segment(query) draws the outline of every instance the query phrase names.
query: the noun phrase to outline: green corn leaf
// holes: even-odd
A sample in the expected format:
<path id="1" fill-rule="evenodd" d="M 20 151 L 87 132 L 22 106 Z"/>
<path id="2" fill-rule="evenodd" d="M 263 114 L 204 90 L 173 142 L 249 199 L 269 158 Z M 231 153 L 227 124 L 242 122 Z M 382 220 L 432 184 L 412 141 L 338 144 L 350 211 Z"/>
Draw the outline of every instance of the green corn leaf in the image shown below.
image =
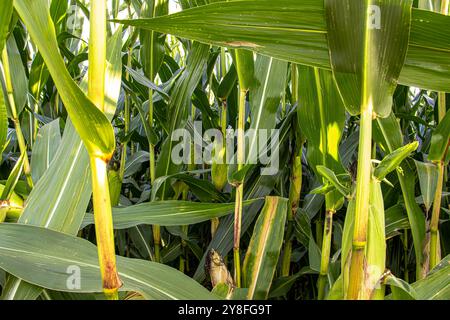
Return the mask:
<path id="1" fill-rule="evenodd" d="M 0 224 L 0 267 L 10 273 L 35 285 L 54 290 L 72 292 L 101 292 L 102 288 L 96 247 L 86 240 L 44 228 L 17 224 Z M 173 268 L 157 263 L 146 261 L 126 258 L 117 256 L 117 265 L 120 276 L 124 284 L 120 289 L 126 291 L 130 290 L 140 292 L 146 299 L 212 299 L 212 295 L 198 283 Z"/>
<path id="2" fill-rule="evenodd" d="M 37 101 L 39 100 L 39 96 L 45 85 L 49 77 L 49 73 L 41 55 L 38 53 L 35 57 L 32 63 L 29 76 L 28 81 L 29 90 L 33 97 Z"/>
<path id="3" fill-rule="evenodd" d="M 25 73 L 24 65 L 23 65 L 20 52 L 15 39 L 12 34 L 6 41 L 6 45 L 9 63 L 9 69 L 11 78 L 11 82 L 13 91 L 13 97 L 15 104 L 17 115 L 21 115 L 20 114 L 24 108 L 27 101 L 28 87 L 27 77 Z M 8 116 L 12 118 L 12 113 L 8 107 Z"/>
<path id="4" fill-rule="evenodd" d="M 7 181 L 3 190 L 0 197 L 0 200 L 4 201 L 5 200 L 9 200 L 13 193 L 17 183 L 22 173 L 24 162 L 25 156 L 25 152 L 23 152 L 18 159 L 16 163 L 10 173 L 8 177 Z"/>
<path id="5" fill-rule="evenodd" d="M 27 204 L 20 218 L 18 223 L 29 224 L 49 228 L 70 234 L 77 234 L 81 224 L 91 197 L 91 181 L 88 154 L 70 119 L 66 125 L 61 142 L 53 161 L 34 187 L 27 200 Z M 107 118 L 112 119 L 116 109 L 116 104 L 119 97 L 121 81 L 121 50 L 122 46 L 121 35 L 121 29 L 118 29 L 114 36 L 108 41 L 106 78 L 105 107 Z M 2 295 L 2 299 L 35 299 L 40 294 L 41 289 L 15 277 L 9 277 Z M 87 74 L 80 85 L 83 90 L 87 92 Z"/>
<path id="6" fill-rule="evenodd" d="M 171 175 L 179 171 L 180 166 L 171 161 L 171 157 L 173 148 L 176 143 L 172 139 L 171 134 L 177 129 L 184 128 L 188 115 L 188 108 L 192 95 L 200 80 L 205 70 L 207 61 L 209 54 L 209 46 L 197 43 L 194 43 L 188 59 L 186 69 L 178 79 L 173 89 L 174 94 L 168 107 L 170 118 L 169 136 L 164 142 L 161 148 L 161 152 L 156 167 L 156 177 L 162 177 Z M 163 199 L 170 191 L 170 186 L 165 181 L 160 190 Z"/>
<path id="7" fill-rule="evenodd" d="M 98 157 L 109 159 L 115 148 L 115 139 L 112 127 L 105 115 L 91 102 L 71 78 L 60 55 L 55 53 L 59 52 L 54 27 L 49 14 L 48 0 L 21 0 L 14 3 L 15 8 L 27 27 L 32 39 L 39 49 L 41 54 L 54 81 L 63 102 L 77 131 L 84 143 L 89 153 Z"/>
<path id="8" fill-rule="evenodd" d="M 278 261 L 282 244 L 288 204 L 288 199 L 276 197 L 266 197 L 265 204 L 255 226 L 253 234 L 244 260 L 243 269 L 244 270 L 243 277 L 244 286 L 249 288 L 247 298 L 250 299 L 265 299 L 267 298 Z"/>
<path id="9" fill-rule="evenodd" d="M 50 166 L 50 165 L 56 154 L 61 142 L 61 136 L 60 132 L 59 119 L 57 119 L 40 128 L 32 151 L 31 164 L 32 175 L 34 183 L 36 184 Z"/>
<path id="10" fill-rule="evenodd" d="M 322 176 L 338 190 L 342 195 L 346 197 L 350 197 L 351 190 L 340 182 L 336 175 L 333 171 L 326 167 L 321 165 L 317 165 L 316 168 L 317 172 Z"/>
<path id="11" fill-rule="evenodd" d="M 120 20 L 122 23 L 173 35 L 223 47 L 244 48 L 282 60 L 320 68 L 331 69 L 329 50 L 327 40 L 327 28 L 323 1 L 313 0 L 278 0 L 275 8 L 273 0 L 255 0 L 251 1 L 238 1 L 220 2 L 185 10 L 175 14 L 151 19 Z M 411 33 L 405 65 L 400 76 L 399 83 L 441 91 L 448 91 L 450 87 L 450 58 L 448 54 L 450 43 L 445 31 L 450 28 L 450 18 L 436 13 L 413 9 L 411 23 Z M 350 16 L 350 22 L 355 20 Z"/>
<path id="12" fill-rule="evenodd" d="M 235 50 L 234 54 L 233 56 L 239 81 L 240 89 L 244 91 L 248 91 L 251 87 L 255 85 L 255 70 L 253 54 L 251 51 L 245 50 Z"/>
<path id="13" fill-rule="evenodd" d="M 125 66 L 126 71 L 130 74 L 132 78 L 140 84 L 159 93 L 162 97 L 168 101 L 170 101 L 170 97 L 166 93 L 150 80 L 147 77 L 132 69 L 127 66 Z"/>
<path id="14" fill-rule="evenodd" d="M 3 154 L 3 152 L 7 144 L 8 124 L 8 118 L 3 91 L 1 87 L 0 90 L 0 150 Z"/>
<path id="15" fill-rule="evenodd" d="M 385 218 L 383 199 L 380 182 L 375 179 L 371 179 L 370 192 L 370 206 L 367 233 L 367 242 L 365 255 L 366 259 L 365 266 L 365 281 L 367 285 L 365 295 L 373 299 L 382 299 L 384 296 L 384 289 L 379 285 L 379 281 L 385 270 L 386 259 Z M 330 291 L 336 291 L 334 294 L 347 292 L 348 284 L 351 279 L 349 279 L 350 260 L 352 248 L 353 234 L 355 214 L 355 201 L 354 199 L 349 202 L 347 210 L 342 239 L 341 279 L 337 282 L 336 286 L 342 286 L 343 290 L 335 288 Z"/>
<path id="16" fill-rule="evenodd" d="M 222 81 L 221 81 L 217 90 L 217 97 L 223 100 L 225 100 L 229 96 L 235 85 L 238 78 L 236 69 L 234 65 L 235 64 L 232 64 L 228 72 L 224 77 Z"/>
<path id="17" fill-rule="evenodd" d="M 410 227 L 407 214 L 406 214 L 404 206 L 402 204 L 398 204 L 391 207 L 385 211 L 385 228 L 386 240 L 398 234 L 398 231 L 409 229 Z"/>
<path id="18" fill-rule="evenodd" d="M 392 97 L 406 57 L 410 31 L 412 0 L 389 0 L 385 1 L 373 0 L 325 0 L 325 6 L 328 29 L 328 41 L 330 49 L 331 63 L 335 78 L 346 107 L 351 114 L 359 114 L 362 105 L 369 96 L 374 112 L 379 116 L 384 118 L 390 114 L 392 106 Z"/>
<path id="19" fill-rule="evenodd" d="M 389 275 L 385 281 L 386 284 L 390 285 L 393 300 L 416 300 L 417 293 L 415 291 L 413 287 L 403 280 L 396 277 L 392 275 Z"/>
<path id="20" fill-rule="evenodd" d="M 397 176 L 399 180 L 402 191 L 403 198 L 407 212 L 413 238 L 415 254 L 416 254 L 416 275 L 419 280 L 424 276 L 423 271 L 424 263 L 423 250 L 425 243 L 425 220 L 422 209 L 417 205 L 415 197 L 415 190 L 416 178 L 413 165 L 408 161 L 405 161 L 401 164 L 402 170 L 401 174 L 397 172 Z M 374 139 L 383 148 L 385 152 L 392 152 L 397 149 L 402 147 L 403 143 L 403 138 L 400 126 L 393 112 L 389 117 L 382 119 L 378 117 L 374 125 Z"/>
<path id="21" fill-rule="evenodd" d="M 203 281 L 206 275 L 204 267 L 206 256 L 212 248 L 224 256 L 233 248 L 234 224 L 234 215 L 227 216 L 229 217 L 224 217 L 221 221 L 214 237 L 205 251 L 205 253 L 200 261 L 193 278 L 198 281 Z M 270 192 L 274 185 L 276 180 L 271 176 L 259 176 L 253 187 L 247 186 L 248 190 L 244 195 L 244 199 L 261 198 L 270 195 Z M 242 232 L 246 231 L 254 220 L 257 214 L 260 210 L 262 206 L 262 202 L 257 202 L 243 209 L 242 224 Z"/>
<path id="22" fill-rule="evenodd" d="M 119 207 L 113 208 L 113 221 L 115 229 L 121 229 L 130 228 L 142 224 L 168 226 L 174 226 L 187 225 L 199 223 L 230 214 L 234 211 L 234 203 L 202 203 L 183 201 L 171 201 L 157 201 L 139 204 L 127 207 Z M 82 226 L 83 227 L 94 223 L 94 218 L 92 214 L 87 214 L 84 219 Z M 258 199 L 244 201 L 243 206 L 246 207 L 260 200 Z"/>
<path id="23" fill-rule="evenodd" d="M 410 285 L 399 279 L 392 276 L 388 277 L 387 283 L 391 285 L 392 294 L 386 297 L 387 299 L 400 300 L 410 299 L 421 300 L 446 300 L 450 299 L 450 285 L 448 281 L 448 275 L 450 271 L 450 256 L 447 256 L 433 269 L 427 277 L 416 282 Z M 394 290 L 393 285 L 398 288 Z"/>
<path id="24" fill-rule="evenodd" d="M 378 165 L 374 171 L 374 175 L 379 181 L 383 180 L 389 173 L 398 168 L 402 161 L 406 159 L 413 152 L 418 148 L 419 144 L 417 141 L 411 143 L 397 149 L 391 153 L 386 156 Z"/>
<path id="25" fill-rule="evenodd" d="M 344 127 L 345 117 L 345 109 L 331 72 L 308 67 L 298 66 L 299 74 L 299 96 L 298 125 L 301 129 L 307 140 L 307 155 L 308 161 L 315 172 L 319 174 L 318 166 L 325 166 L 321 170 L 320 174 L 324 175 L 328 172 L 327 168 L 332 171 L 334 178 L 330 176 L 334 181 L 333 184 L 337 182 L 336 187 L 338 191 L 343 192 L 345 188 L 338 182 L 334 174 L 340 174 L 344 172 L 343 166 L 341 165 L 338 149 Z M 336 211 L 342 204 L 342 195 L 335 191 L 332 191 L 326 194 L 326 210 L 331 210 Z M 343 196 L 347 196 L 349 192 L 347 191 Z"/>
<path id="26" fill-rule="evenodd" d="M 445 116 L 439 124 L 433 133 L 431 140 L 430 150 L 428 156 L 428 160 L 437 162 L 438 161 L 443 161 L 448 164 L 449 153 L 448 151 L 450 144 L 450 112 L 447 112 Z"/>
<path id="27" fill-rule="evenodd" d="M 191 190 L 201 201 L 206 202 L 218 201 L 219 202 L 225 202 L 227 199 L 225 195 L 215 189 L 213 184 L 209 180 L 198 179 L 186 173 L 188 172 L 182 172 L 171 175 L 157 178 L 154 182 L 153 189 L 151 193 L 151 197 L 152 201 L 157 198 L 157 194 L 162 187 L 166 184 L 171 183 L 171 179 L 177 179 L 184 182 L 189 186 Z M 200 173 L 205 171 L 199 170 L 197 171 L 189 172 L 189 173 Z"/>
<path id="28" fill-rule="evenodd" d="M 248 152 L 248 156 L 245 161 L 249 162 L 250 158 L 258 155 L 258 151 L 261 151 L 262 144 L 259 140 L 259 130 L 267 130 L 267 139 L 270 138 L 270 130 L 275 129 L 277 121 L 277 114 L 279 105 L 281 100 L 281 96 L 285 89 L 287 70 L 287 63 L 265 56 L 257 55 L 254 72 L 255 76 L 255 82 L 252 88 L 249 101 L 250 102 L 251 122 L 249 129 L 253 129 L 254 133 L 247 142 L 249 147 Z"/>
<path id="29" fill-rule="evenodd" d="M 203 267 L 205 263 L 206 256 L 210 249 L 214 249 L 224 256 L 233 248 L 233 237 L 234 219 L 233 215 L 228 217 L 224 217 L 220 223 L 216 233 L 205 252 L 193 277 L 198 281 L 204 280 L 205 276 L 205 271 Z M 256 179 L 250 184 L 247 181 L 247 186 L 244 195 L 244 199 L 253 199 L 269 196 L 276 182 L 276 176 L 264 175 L 258 175 Z M 262 205 L 261 203 L 256 203 L 251 205 L 243 210 L 242 231 L 244 233 L 254 220 Z M 286 143 L 289 138 L 292 128 L 292 119 L 295 113 L 291 112 L 285 119 L 281 128 L 279 143 L 276 147 L 278 148 Z M 274 152 L 278 152 L 280 150 L 274 150 Z"/>
<path id="30" fill-rule="evenodd" d="M 412 286 L 417 294 L 417 300 L 450 300 L 450 284 L 448 280 L 450 269 L 450 255 L 448 255 L 431 271 L 427 277 L 416 282 Z"/>
<path id="31" fill-rule="evenodd" d="M 365 280 L 368 285 L 368 290 L 372 290 L 368 295 L 371 299 L 382 300 L 384 297 L 384 288 L 380 286 L 380 280 L 386 268 L 386 246 L 384 202 L 380 182 L 374 179 L 371 179 L 370 192 L 370 204 L 368 228 L 367 229 L 366 268 L 365 272 L 366 276 Z"/>
<path id="32" fill-rule="evenodd" d="M 128 177 L 134 174 L 141 169 L 142 163 L 148 162 L 149 160 L 149 153 L 146 151 L 140 150 L 132 154 L 127 160 L 125 166 L 124 177 Z"/>
<path id="33" fill-rule="evenodd" d="M 164 46 L 165 40 L 165 35 L 151 31 L 141 30 L 139 34 L 142 46 L 140 50 L 142 61 L 146 76 L 153 82 L 162 64 L 165 50 Z M 168 13 L 169 0 L 157 0 L 153 1 L 145 0 L 143 4 L 140 14 L 142 18 L 150 18 L 165 15 Z"/>
<path id="34" fill-rule="evenodd" d="M 7 35 L 9 31 L 9 23 L 10 23 L 13 12 L 13 0 L 5 0 L 0 2 L 0 50 L 3 50 L 7 37 Z"/>
<path id="35" fill-rule="evenodd" d="M 415 161 L 415 163 L 417 170 L 422 197 L 427 213 L 431 208 L 431 206 L 434 200 L 434 196 L 436 191 L 439 173 L 438 168 L 436 165 L 419 161 Z"/>

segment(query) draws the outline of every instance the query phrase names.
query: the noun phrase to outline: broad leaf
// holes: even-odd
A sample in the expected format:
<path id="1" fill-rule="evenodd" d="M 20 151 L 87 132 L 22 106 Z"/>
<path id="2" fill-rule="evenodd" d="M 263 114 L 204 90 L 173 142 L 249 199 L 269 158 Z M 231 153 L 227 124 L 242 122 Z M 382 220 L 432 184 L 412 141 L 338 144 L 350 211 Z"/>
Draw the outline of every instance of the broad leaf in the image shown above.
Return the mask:
<path id="1" fill-rule="evenodd" d="M 61 136 L 60 132 L 59 119 L 57 119 L 46 125 L 40 128 L 32 151 L 31 164 L 32 175 L 35 185 L 49 167 L 56 154 L 61 142 Z"/>
<path id="2" fill-rule="evenodd" d="M 371 103 L 374 111 L 379 117 L 386 117 L 390 114 L 392 106 L 392 97 L 406 57 L 410 30 L 412 0 L 325 0 L 325 6 L 328 29 L 328 41 L 330 49 L 331 63 L 335 78 L 346 107 L 351 114 L 359 114 L 363 104 Z"/>
<path id="3" fill-rule="evenodd" d="M 115 148 L 115 139 L 113 130 L 109 121 L 106 117 L 87 97 L 76 84 L 72 79 L 64 64 L 62 57 L 58 53 L 59 51 L 54 27 L 49 14 L 48 0 L 21 0 L 14 2 L 14 7 L 24 22 L 29 32 L 32 39 L 38 48 L 44 60 L 73 123 L 75 128 L 83 141 L 89 153 L 95 156 L 107 159 L 110 158 Z"/>
<path id="4" fill-rule="evenodd" d="M 282 60 L 320 68 L 331 69 L 329 50 L 327 40 L 327 28 L 323 0 L 277 0 L 277 8 L 272 0 L 253 0 L 251 1 L 237 1 L 221 2 L 182 11 L 171 15 L 150 19 L 121 20 L 122 23 L 219 46 L 237 48 L 244 48 Z M 436 13 L 413 9 L 411 23 L 411 35 L 405 65 L 398 81 L 402 84 L 442 91 L 448 91 L 450 87 L 450 58 L 448 54 L 450 47 L 450 41 L 443 30 L 450 29 L 450 18 Z M 350 17 L 350 25 L 354 27 L 354 17 Z"/>
<path id="5" fill-rule="evenodd" d="M 417 170 L 422 197 L 427 213 L 431 208 L 431 206 L 434 200 L 435 193 L 436 191 L 439 173 L 437 166 L 431 163 L 427 163 L 419 161 L 415 161 L 415 163 Z"/>
<path id="6" fill-rule="evenodd" d="M 195 224 L 224 216 L 233 212 L 234 208 L 234 203 L 202 203 L 183 201 L 155 201 L 121 208 L 121 207 L 113 208 L 113 221 L 115 229 L 123 229 L 128 228 L 142 224 L 168 226 L 175 226 Z M 94 223 L 94 218 L 92 214 L 87 214 L 83 222 L 83 227 Z M 244 201 L 243 206 L 245 207 L 255 203 L 259 199 Z"/>
<path id="7" fill-rule="evenodd" d="M 266 299 L 269 293 L 273 277 L 275 273 L 282 244 L 288 204 L 288 200 L 283 198 L 275 197 L 266 197 L 265 204 L 256 223 L 243 265 L 243 282 L 245 287 L 249 287 L 247 299 Z"/>
<path id="8" fill-rule="evenodd" d="M 26 281 L 45 288 L 61 291 L 76 292 L 101 292 L 102 288 L 96 247 L 86 240 L 47 229 L 38 227 L 16 224 L 0 224 L 0 267 L 10 273 Z M 163 264 L 140 260 L 126 258 L 117 256 L 117 265 L 120 276 L 124 284 L 119 290 L 140 292 L 146 299 L 212 299 L 212 295 L 198 283 L 176 270 Z"/>
<path id="9" fill-rule="evenodd" d="M 27 200 L 27 204 L 19 220 L 20 223 L 29 224 L 49 228 L 73 235 L 77 233 L 79 229 L 91 197 L 91 181 L 89 165 L 89 156 L 70 119 L 66 125 L 60 145 L 50 166 L 34 187 Z M 106 77 L 105 107 L 107 118 L 112 119 L 116 109 L 116 104 L 120 93 L 121 77 L 121 29 L 108 41 L 108 49 Z M 2 293 L 2 299 L 35 299 L 42 289 L 10 276 Z M 80 86 L 87 92 L 87 75 Z"/>

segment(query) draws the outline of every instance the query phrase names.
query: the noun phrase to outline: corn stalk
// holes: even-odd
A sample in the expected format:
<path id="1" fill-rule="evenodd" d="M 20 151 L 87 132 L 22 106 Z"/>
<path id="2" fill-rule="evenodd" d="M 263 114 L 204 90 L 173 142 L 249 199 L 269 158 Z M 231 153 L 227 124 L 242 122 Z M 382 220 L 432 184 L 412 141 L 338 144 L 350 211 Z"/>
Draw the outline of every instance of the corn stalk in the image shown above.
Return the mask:
<path id="1" fill-rule="evenodd" d="M 90 160 L 92 177 L 93 197 L 94 213 L 99 260 L 104 293 L 108 299 L 118 300 L 118 289 L 122 284 L 117 272 L 115 254 L 114 235 L 112 219 L 112 212 L 107 171 L 107 164 L 110 159 L 97 155 L 90 154 Z M 88 95 L 92 102 L 104 113 L 105 97 L 106 43 L 106 0 L 91 1 L 89 53 Z"/>

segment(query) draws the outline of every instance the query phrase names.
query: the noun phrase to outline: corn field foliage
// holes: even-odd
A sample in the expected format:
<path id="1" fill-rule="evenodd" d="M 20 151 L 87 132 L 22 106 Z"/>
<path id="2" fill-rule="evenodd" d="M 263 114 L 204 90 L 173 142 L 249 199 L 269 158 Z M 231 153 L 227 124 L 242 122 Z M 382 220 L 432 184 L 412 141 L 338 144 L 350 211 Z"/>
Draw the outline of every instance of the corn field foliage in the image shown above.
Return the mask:
<path id="1" fill-rule="evenodd" d="M 365 299 L 450 299 L 450 189 L 449 177 L 450 111 L 450 20 L 447 0 L 0 0 L 0 150 L 0 291 L 2 299 L 277 299 Z"/>

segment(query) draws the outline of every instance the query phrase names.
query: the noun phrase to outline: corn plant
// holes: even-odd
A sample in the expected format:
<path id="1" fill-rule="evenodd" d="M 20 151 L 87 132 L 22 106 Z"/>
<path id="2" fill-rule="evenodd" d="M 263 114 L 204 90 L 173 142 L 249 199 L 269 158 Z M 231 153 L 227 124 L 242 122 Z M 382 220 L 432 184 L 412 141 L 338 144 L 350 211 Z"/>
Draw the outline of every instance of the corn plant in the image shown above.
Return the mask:
<path id="1" fill-rule="evenodd" d="M 449 28 L 447 0 L 196 0 L 1 0 L 0 5 L 0 151 L 0 291 L 2 299 L 123 299 L 320 299 L 378 300 L 385 299 L 450 299 L 450 239 L 448 178 L 450 123 L 446 92 L 450 91 Z"/>

